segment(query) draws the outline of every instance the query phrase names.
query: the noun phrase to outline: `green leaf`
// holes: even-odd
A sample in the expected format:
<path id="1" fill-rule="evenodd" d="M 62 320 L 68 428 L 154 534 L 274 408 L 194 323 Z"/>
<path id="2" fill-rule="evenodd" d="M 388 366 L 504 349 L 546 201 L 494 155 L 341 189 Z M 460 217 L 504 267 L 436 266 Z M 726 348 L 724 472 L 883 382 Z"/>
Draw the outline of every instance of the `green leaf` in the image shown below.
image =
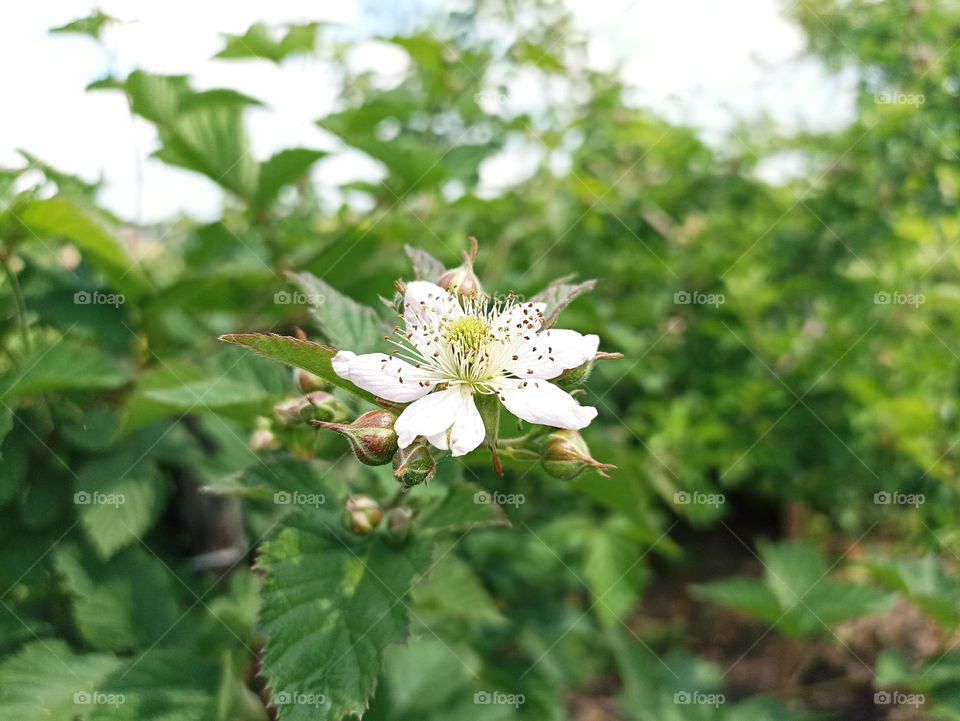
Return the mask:
<path id="1" fill-rule="evenodd" d="M 100 39 L 103 30 L 106 26 L 117 22 L 117 19 L 97 9 L 89 16 L 73 21 L 61 26 L 51 29 L 49 33 L 67 33 L 84 34 L 96 39 Z"/>
<path id="2" fill-rule="evenodd" d="M 295 183 L 308 173 L 314 163 L 328 154 L 324 151 L 302 148 L 292 148 L 279 151 L 261 165 L 258 184 L 254 200 L 261 207 L 266 207 L 274 201 L 283 187 Z"/>
<path id="3" fill-rule="evenodd" d="M 444 273 L 446 269 L 443 263 L 425 251 L 414 247 L 408 244 L 404 244 L 404 251 L 409 258 L 413 266 L 415 277 L 418 280 L 425 280 L 436 283 Z"/>
<path id="4" fill-rule="evenodd" d="M 610 627 L 619 625 L 618 621 L 624 621 L 638 602 L 646 580 L 646 568 L 640 560 L 642 553 L 636 542 L 626 536 L 619 523 L 610 522 L 594 530 L 587 540 L 587 546 L 584 573 L 596 600 L 595 610 L 602 621 Z"/>
<path id="5" fill-rule="evenodd" d="M 312 53 L 316 46 L 316 37 L 319 23 L 288 25 L 286 33 L 276 41 L 267 26 L 262 23 L 255 23 L 249 27 L 244 35 L 225 34 L 226 42 L 224 48 L 214 57 L 222 59 L 242 59 L 257 58 L 271 61 L 279 64 L 282 60 L 291 55 Z"/>
<path id="6" fill-rule="evenodd" d="M 455 553 L 448 553 L 431 568 L 427 581 L 416 586 L 412 594 L 416 604 L 417 616 L 423 618 L 425 624 L 432 628 L 436 625 L 431 619 L 436 619 L 436 624 L 452 624 L 459 627 L 465 624 L 499 627 L 505 626 L 508 622 L 498 608 L 495 601 L 484 587 L 475 571 L 465 562 L 456 557 Z"/>
<path id="7" fill-rule="evenodd" d="M 50 346 L 37 348 L 22 361 L 20 368 L 13 376 L 0 382 L 0 399 L 7 403 L 19 397 L 40 393 L 79 390 L 101 390 L 117 388 L 127 383 L 130 378 L 130 371 L 96 348 L 82 346 L 69 341 L 62 341 Z"/>
<path id="8" fill-rule="evenodd" d="M 407 609 L 403 599 L 415 578 L 426 570 L 431 547 L 427 537 L 415 537 L 399 548 L 388 543 L 379 534 L 361 538 L 344 531 L 335 512 L 322 511 L 311 516 L 291 515 L 264 548 L 257 564 L 267 573 L 261 622 L 269 637 L 263 667 L 283 721 L 338 721 L 349 713 L 362 714 L 376 686 L 384 647 L 400 638 L 407 628 Z"/>
<path id="9" fill-rule="evenodd" d="M 746 578 L 730 578 L 703 585 L 697 585 L 692 587 L 693 595 L 699 599 L 709 601 L 740 611 L 751 617 L 769 624 L 777 622 L 784 614 L 784 610 L 771 590 L 758 580 Z"/>
<path id="10" fill-rule="evenodd" d="M 81 467 L 78 472 L 77 491 L 74 498 L 81 525 L 90 541 L 101 557 L 108 559 L 122 548 L 134 542 L 150 528 L 163 507 L 168 490 L 167 484 L 151 461 L 136 450 L 96 459 Z"/>
<path id="11" fill-rule="evenodd" d="M 357 387 L 351 382 L 338 376 L 334 371 L 331 362 L 338 350 L 309 341 L 291 337 L 268 334 L 230 334 L 219 337 L 221 341 L 249 348 L 261 355 L 313 373 L 334 385 L 344 389 L 376 405 L 377 400 L 374 395 Z"/>
<path id="12" fill-rule="evenodd" d="M 140 547 L 133 547 L 106 562 L 101 561 L 88 554 L 82 554 L 79 547 L 71 545 L 57 548 L 54 555 L 54 567 L 63 579 L 65 590 L 69 595 L 73 619 L 77 630 L 91 648 L 107 651 L 126 652 L 149 646 L 166 633 L 179 616 L 176 593 L 179 589 L 179 584 L 162 562 Z"/>
<path id="13" fill-rule="evenodd" d="M 360 354 L 375 351 L 381 347 L 383 336 L 389 333 L 390 329 L 373 308 L 363 305 L 344 295 L 325 282 L 309 273 L 291 274 L 307 297 L 311 307 L 311 314 L 319 325 L 322 332 L 329 342 L 338 348 L 350 350 Z"/>
<path id="14" fill-rule="evenodd" d="M 764 564 L 766 586 L 774 593 L 783 610 L 792 607 L 819 583 L 824 580 L 829 568 L 823 554 L 814 546 L 805 542 L 791 542 L 776 544 L 760 542 L 758 546 L 760 556 Z"/>
<path id="15" fill-rule="evenodd" d="M 0 409 L 0 461 L 3 461 L 3 444 L 6 437 L 13 427 L 14 417 L 14 413 L 12 408 L 4 404 Z"/>
<path id="16" fill-rule="evenodd" d="M 65 719 L 86 718 L 94 708 L 89 697 L 111 673 L 121 664 L 120 660 L 109 654 L 76 654 L 61 640 L 39 640 L 26 646 L 0 666 L 0 717 L 22 721 L 49 721 L 53 719 Z"/>
<path id="17" fill-rule="evenodd" d="M 121 244 L 100 220 L 66 199 L 56 197 L 49 199 L 32 201 L 25 206 L 20 215 L 20 220 L 29 232 L 29 237 L 55 237 L 65 239 L 75 244 L 94 267 L 101 271 L 106 279 L 116 288 L 123 293 L 136 297 L 143 289 L 145 280 L 139 268 L 127 253 Z"/>
<path id="18" fill-rule="evenodd" d="M 251 155 L 243 119 L 243 109 L 234 105 L 205 105 L 181 113 L 161 134 L 163 145 L 154 155 L 167 163 L 200 173 L 244 199 L 249 200 L 254 197 L 258 182 L 258 164 Z"/>
<path id="19" fill-rule="evenodd" d="M 509 521 L 499 506 L 494 502 L 491 494 L 477 485 L 469 483 L 463 483 L 450 486 L 447 495 L 433 506 L 427 508 L 417 520 L 418 527 L 435 532 L 456 532 L 476 527 L 509 526 Z"/>
<path id="20" fill-rule="evenodd" d="M 569 276 L 555 280 L 542 291 L 530 299 L 531 302 L 541 302 L 546 303 L 547 307 L 544 314 L 544 328 L 550 328 L 555 324 L 561 312 L 580 295 L 593 290 L 596 285 L 597 280 L 589 280 L 579 284 L 569 284 L 568 281 L 574 276 Z"/>

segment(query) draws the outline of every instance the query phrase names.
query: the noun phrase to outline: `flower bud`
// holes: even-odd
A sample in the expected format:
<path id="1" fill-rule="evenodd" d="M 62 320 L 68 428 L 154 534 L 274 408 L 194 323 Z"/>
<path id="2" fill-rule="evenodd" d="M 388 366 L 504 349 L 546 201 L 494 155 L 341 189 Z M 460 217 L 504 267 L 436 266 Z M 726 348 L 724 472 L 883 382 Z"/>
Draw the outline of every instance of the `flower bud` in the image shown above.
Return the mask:
<path id="1" fill-rule="evenodd" d="M 379 504 L 370 496 L 362 495 L 348 497 L 345 504 L 342 520 L 345 527 L 353 533 L 360 535 L 366 535 L 375 529 L 380 523 L 383 517 L 383 512 Z"/>
<path id="2" fill-rule="evenodd" d="M 320 391 L 316 391 L 304 396 L 290 399 L 274 407 L 274 413 L 283 424 L 288 427 L 311 421 L 334 421 L 341 420 L 346 417 L 346 407 L 340 400 L 328 393 Z"/>
<path id="3" fill-rule="evenodd" d="M 440 277 L 437 284 L 455 296 L 462 297 L 480 296 L 483 292 L 481 284 L 473 269 L 473 263 L 478 251 L 478 246 L 475 238 L 470 238 L 471 244 L 471 249 L 470 253 L 464 252 L 464 264 L 454 269 L 448 270 Z"/>
<path id="4" fill-rule="evenodd" d="M 390 462 L 398 450 L 398 438 L 393 427 L 398 415 L 386 409 L 371 411 L 362 415 L 352 424 L 324 422 L 316 422 L 320 427 L 340 433 L 349 441 L 358 460 L 367 465 L 378 466 Z"/>
<path id="5" fill-rule="evenodd" d="M 425 439 L 421 438 L 404 449 L 400 449 L 393 458 L 394 475 L 405 489 L 421 484 L 428 484 L 436 474 L 436 463 L 430 452 L 429 447 Z"/>
<path id="6" fill-rule="evenodd" d="M 559 429 L 549 434 L 546 438 L 540 463 L 550 476 L 563 480 L 573 480 L 588 468 L 594 468 L 601 476 L 608 477 L 606 471 L 617 467 L 612 465 L 600 463 L 591 457 L 587 444 L 577 431 Z"/>
<path id="7" fill-rule="evenodd" d="M 279 443 L 273 432 L 268 428 L 258 428 L 251 434 L 249 442 L 250 448 L 255 452 L 260 452 L 269 450 L 273 450 L 279 447 Z"/>
<path id="8" fill-rule="evenodd" d="M 318 391 L 328 391 L 332 389 L 332 385 L 319 376 L 299 368 L 293 369 L 293 378 L 296 385 L 302 392 L 307 393 Z"/>
<path id="9" fill-rule="evenodd" d="M 402 542 L 407 539 L 411 530 L 413 515 L 413 511 L 406 507 L 396 507 L 389 510 L 386 515 L 386 527 L 389 537 L 396 542 Z"/>

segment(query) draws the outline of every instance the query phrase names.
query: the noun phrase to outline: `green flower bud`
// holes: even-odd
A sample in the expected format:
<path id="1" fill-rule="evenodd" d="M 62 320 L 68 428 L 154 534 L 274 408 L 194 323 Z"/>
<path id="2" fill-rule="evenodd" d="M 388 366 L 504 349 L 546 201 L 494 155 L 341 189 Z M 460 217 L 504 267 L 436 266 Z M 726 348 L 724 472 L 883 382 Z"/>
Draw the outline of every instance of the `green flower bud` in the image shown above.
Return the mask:
<path id="1" fill-rule="evenodd" d="M 312 421 L 337 421 L 346 418 L 346 407 L 340 400 L 328 393 L 317 391 L 301 397 L 289 399 L 274 407 L 274 413 L 283 425 L 290 427 Z"/>
<path id="2" fill-rule="evenodd" d="M 279 443 L 274 433 L 269 428 L 261 428 L 254 431 L 251 435 L 249 442 L 250 447 L 253 451 L 258 452 L 273 450 L 279 447 Z"/>
<path id="3" fill-rule="evenodd" d="M 616 468 L 616 466 L 600 463 L 591 457 L 587 444 L 577 431 L 559 429 L 552 432 L 546 437 L 541 458 L 541 464 L 550 476 L 563 480 L 572 480 L 581 474 L 585 469 L 594 468 L 601 476 L 608 477 L 606 471 Z"/>
<path id="4" fill-rule="evenodd" d="M 298 388 L 305 393 L 317 391 L 331 391 L 332 385 L 321 377 L 300 368 L 295 368 L 293 372 L 293 379 Z"/>
<path id="5" fill-rule="evenodd" d="M 386 409 L 371 411 L 362 415 L 352 424 L 324 422 L 316 422 L 320 427 L 340 433 L 349 441 L 358 460 L 367 465 L 375 466 L 384 465 L 392 460 L 398 449 L 398 438 L 393 427 L 398 415 Z"/>
<path id="6" fill-rule="evenodd" d="M 413 511 L 406 507 L 396 507 L 389 510 L 386 515 L 386 527 L 389 537 L 396 542 L 402 542 L 406 540 L 410 534 L 413 516 Z"/>
<path id="7" fill-rule="evenodd" d="M 345 528 L 358 535 L 366 535 L 375 529 L 380 523 L 383 517 L 383 511 L 379 504 L 370 496 L 363 495 L 348 497 L 345 504 L 342 520 Z"/>
<path id="8" fill-rule="evenodd" d="M 564 370 L 557 378 L 551 381 L 562 388 L 570 388 L 582 385 L 587 381 L 594 367 L 595 361 L 596 360 L 592 359 L 577 367 Z"/>
<path id="9" fill-rule="evenodd" d="M 393 458 L 394 475 L 405 489 L 421 484 L 428 484 L 436 474 L 436 463 L 430 452 L 426 439 L 420 438 L 405 449 L 400 449 Z"/>
<path id="10" fill-rule="evenodd" d="M 464 297 L 480 296 L 484 293 L 479 279 L 473 271 L 473 261 L 476 257 L 478 250 L 478 245 L 475 238 L 470 238 L 471 244 L 471 249 L 470 253 L 464 252 L 464 261 L 463 265 L 445 272 L 439 279 L 437 284 L 455 296 Z"/>

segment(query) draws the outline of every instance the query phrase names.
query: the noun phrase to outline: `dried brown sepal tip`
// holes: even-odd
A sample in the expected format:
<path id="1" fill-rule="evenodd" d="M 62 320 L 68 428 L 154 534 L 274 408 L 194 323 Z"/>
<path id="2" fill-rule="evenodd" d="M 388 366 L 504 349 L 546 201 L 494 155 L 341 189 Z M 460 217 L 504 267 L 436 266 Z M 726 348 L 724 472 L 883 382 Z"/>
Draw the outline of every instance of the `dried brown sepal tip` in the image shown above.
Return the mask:
<path id="1" fill-rule="evenodd" d="M 601 463 L 592 458 L 588 447 L 585 441 L 577 431 L 559 429 L 552 432 L 545 438 L 541 460 L 541 464 L 548 474 L 561 480 L 572 480 L 588 469 L 595 469 L 602 477 L 609 477 L 607 471 L 617 468 L 613 465 Z"/>
<path id="2" fill-rule="evenodd" d="M 344 527 L 353 533 L 359 535 L 369 534 L 379 526 L 383 518 L 383 509 L 371 496 L 361 495 L 348 497 L 345 503 L 342 519 Z"/>
<path id="3" fill-rule="evenodd" d="M 367 465 L 378 466 L 391 462 L 398 449 L 398 437 L 394 430 L 394 424 L 399 416 L 386 409 L 367 412 L 359 417 L 351 424 L 324 422 L 315 422 L 319 427 L 337 432 L 344 436 L 350 443 L 357 460 Z"/>
<path id="4" fill-rule="evenodd" d="M 427 442 L 421 437 L 408 447 L 398 451 L 393 458 L 394 475 L 403 486 L 404 490 L 420 484 L 428 484 L 434 477 L 436 473 L 436 463 L 430 452 Z"/>
<path id="5" fill-rule="evenodd" d="M 470 237 L 471 251 L 464 251 L 464 261 L 463 265 L 445 272 L 438 281 L 438 285 L 454 295 L 461 297 L 471 297 L 483 295 L 483 290 L 480 281 L 473 269 L 473 263 L 478 253 L 478 243 L 476 238 Z"/>

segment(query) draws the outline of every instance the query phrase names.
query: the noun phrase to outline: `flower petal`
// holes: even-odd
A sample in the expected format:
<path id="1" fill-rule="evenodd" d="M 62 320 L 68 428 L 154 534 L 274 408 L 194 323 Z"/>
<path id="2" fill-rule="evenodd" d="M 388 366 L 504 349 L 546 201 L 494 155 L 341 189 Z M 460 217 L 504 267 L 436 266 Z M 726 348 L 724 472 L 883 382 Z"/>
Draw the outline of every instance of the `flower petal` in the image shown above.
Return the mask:
<path id="1" fill-rule="evenodd" d="M 497 387 L 499 396 L 504 405 L 513 415 L 532 423 L 572 430 L 578 430 L 587 426 L 597 415 L 597 409 L 587 406 L 580 406 L 572 396 L 551 383 L 541 380 L 521 380 L 507 379 L 499 383 Z"/>
<path id="2" fill-rule="evenodd" d="M 494 329 L 503 334 L 504 338 L 519 338 L 527 335 L 532 336 L 541 328 L 542 324 L 543 313 L 547 307 L 547 303 L 537 302 L 528 302 L 513 306 L 499 315 L 493 323 Z"/>
<path id="3" fill-rule="evenodd" d="M 534 378 L 539 379 L 550 379 L 559 376 L 564 370 L 578 367 L 595 357 L 599 346 L 599 337 L 595 335 L 583 335 L 575 331 L 562 329 L 551 329 L 541 333 L 524 343 L 515 361 L 511 359 L 506 365 L 507 369 L 522 379 Z"/>
<path id="4" fill-rule="evenodd" d="M 408 284 L 405 292 L 403 314 L 407 333 L 414 344 L 419 348 L 425 348 L 429 339 L 434 335 L 444 319 L 462 317 L 463 311 L 457 300 L 447 291 L 428 281 L 413 281 Z"/>
<path id="5" fill-rule="evenodd" d="M 349 380 L 362 389 L 392 402 L 409 402 L 425 396 L 434 388 L 436 380 L 431 374 L 408 363 L 381 353 L 364 354 L 359 356 L 349 351 L 339 351 L 332 360 L 333 370 L 341 377 Z"/>
<path id="6" fill-rule="evenodd" d="M 460 388 L 452 388 L 427 395 L 414 402 L 403 411 L 394 426 L 398 439 L 399 447 L 404 448 L 410 445 L 418 435 L 429 437 L 445 432 L 454 424 L 463 408 L 461 392 Z"/>
<path id="7" fill-rule="evenodd" d="M 463 456 L 475 449 L 482 443 L 485 437 L 484 425 L 471 392 L 464 387 L 456 387 L 429 395 L 408 406 L 395 424 L 399 447 L 405 448 L 422 434 L 434 446 L 442 450 L 450 450 L 453 456 Z"/>

